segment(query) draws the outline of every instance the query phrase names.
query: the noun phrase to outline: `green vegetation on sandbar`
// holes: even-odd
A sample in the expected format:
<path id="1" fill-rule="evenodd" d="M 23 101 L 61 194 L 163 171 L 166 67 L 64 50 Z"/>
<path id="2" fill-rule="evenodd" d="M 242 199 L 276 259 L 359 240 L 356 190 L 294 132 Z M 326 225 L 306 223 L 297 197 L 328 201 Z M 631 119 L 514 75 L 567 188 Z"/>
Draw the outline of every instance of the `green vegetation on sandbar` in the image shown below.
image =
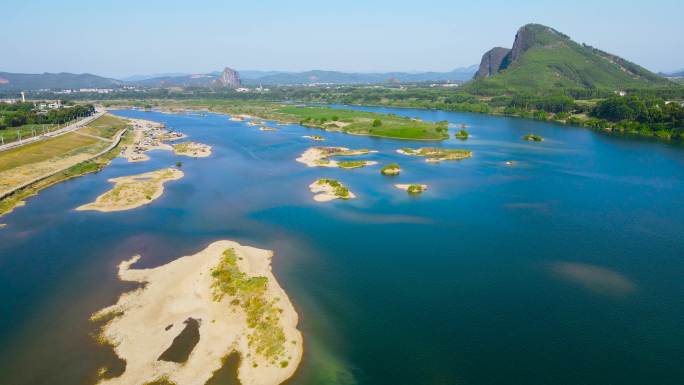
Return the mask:
<path id="1" fill-rule="evenodd" d="M 342 184 L 342 183 L 335 179 L 323 178 L 325 179 L 320 179 L 316 181 L 317 184 L 322 185 L 328 185 L 333 188 L 335 196 L 336 196 L 342 199 L 347 199 L 350 197 L 350 193 L 347 187 Z"/>
<path id="2" fill-rule="evenodd" d="M 340 161 L 339 160 L 338 165 L 339 168 L 348 169 L 358 168 L 366 166 L 366 161 Z"/>
<path id="3" fill-rule="evenodd" d="M 544 140 L 543 139 L 541 136 L 534 134 L 530 134 L 532 133 L 526 135 L 522 138 L 525 140 L 530 141 L 540 142 Z"/>
<path id="4" fill-rule="evenodd" d="M 471 157 L 473 152 L 469 150 L 459 149 L 437 148 L 421 148 L 417 149 L 403 148 L 397 152 L 407 155 L 426 157 L 426 162 L 436 162 L 452 160 L 459 160 Z"/>
<path id="5" fill-rule="evenodd" d="M 393 114 L 385 114 L 347 109 L 341 109 L 325 107 L 296 105 L 262 100 L 206 99 L 195 99 L 193 100 L 160 100 L 155 103 L 163 109 L 207 109 L 214 112 L 236 115 L 244 114 L 285 123 L 299 123 L 309 127 L 318 128 L 333 131 L 340 131 L 352 134 L 374 136 L 401 139 L 424 140 L 444 140 L 449 138 L 447 122 L 429 122 L 408 118 Z M 121 104 L 130 105 L 136 102 L 122 102 Z"/>
<path id="6" fill-rule="evenodd" d="M 398 175 L 401 171 L 401 169 L 399 165 L 395 163 L 394 163 L 386 165 L 380 171 L 382 175 L 391 176 Z"/>
<path id="7" fill-rule="evenodd" d="M 284 354 L 285 350 L 284 344 L 286 340 L 284 332 L 279 323 L 281 309 L 277 308 L 274 301 L 269 301 L 266 297 L 268 279 L 262 276 L 250 277 L 240 270 L 237 263 L 238 257 L 233 249 L 226 249 L 219 263 L 211 272 L 213 278 L 214 300 L 219 301 L 226 295 L 234 297 L 230 304 L 241 306 L 246 315 L 248 327 L 254 331 L 248 336 L 248 345 L 254 348 L 257 354 L 261 355 L 269 360 L 274 361 Z"/>
<path id="8" fill-rule="evenodd" d="M 447 122 L 432 123 L 391 114 L 388 115 L 354 110 L 343 110 L 324 107 L 309 107 L 288 106 L 276 109 L 276 112 L 298 118 L 301 125 L 320 128 L 328 130 L 341 131 L 353 134 L 375 136 L 402 139 L 443 140 L 448 138 Z"/>
<path id="9" fill-rule="evenodd" d="M 462 129 L 455 133 L 455 138 L 459 139 L 464 140 L 468 139 L 469 135 L 469 133 L 464 129 Z"/>
<path id="10" fill-rule="evenodd" d="M 408 193 L 413 195 L 418 194 L 419 194 L 425 191 L 425 187 L 421 185 L 417 184 L 412 184 L 408 186 L 407 191 Z"/>

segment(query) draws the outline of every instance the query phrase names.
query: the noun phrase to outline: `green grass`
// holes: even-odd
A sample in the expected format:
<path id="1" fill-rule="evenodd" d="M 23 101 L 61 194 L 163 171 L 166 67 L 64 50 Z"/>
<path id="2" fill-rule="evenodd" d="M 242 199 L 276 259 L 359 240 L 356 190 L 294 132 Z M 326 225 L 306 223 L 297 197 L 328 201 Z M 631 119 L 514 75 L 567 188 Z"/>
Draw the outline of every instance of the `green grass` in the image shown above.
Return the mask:
<path id="1" fill-rule="evenodd" d="M 539 142 L 543 141 L 543 139 L 541 136 L 534 134 L 528 134 L 523 137 L 524 140 Z"/>
<path id="2" fill-rule="evenodd" d="M 88 125 L 78 130 L 80 132 L 109 139 L 113 138 L 116 134 L 118 132 L 126 126 L 126 121 L 122 119 L 109 114 L 106 114 L 101 117 L 88 124 Z"/>
<path id="3" fill-rule="evenodd" d="M 380 171 L 382 175 L 387 175 L 391 176 L 396 175 L 401 171 L 401 169 L 399 165 L 395 163 L 385 165 Z"/>
<path id="4" fill-rule="evenodd" d="M 407 191 L 410 194 L 414 195 L 419 194 L 425 191 L 425 189 L 423 186 L 416 184 L 412 184 L 408 186 Z"/>
<path id="5" fill-rule="evenodd" d="M 277 113 L 293 117 L 301 123 L 311 127 L 340 130 L 349 133 L 363 135 L 403 139 L 442 140 L 448 138 L 446 122 L 434 123 L 392 115 L 360 111 L 335 109 L 324 107 L 308 107 L 288 106 L 276 110 Z M 333 116 L 338 120 L 332 120 Z"/>
<path id="6" fill-rule="evenodd" d="M 454 136 L 458 139 L 464 140 L 468 139 L 469 135 L 469 133 L 464 129 L 460 129 Z"/>
<path id="7" fill-rule="evenodd" d="M 226 295 L 233 297 L 237 300 L 236 304 L 242 307 L 247 317 L 247 325 L 252 331 L 248 338 L 249 345 L 255 349 L 256 353 L 266 358 L 270 361 L 274 361 L 284 354 L 285 350 L 284 345 L 286 339 L 282 328 L 279 323 L 280 310 L 275 305 L 275 301 L 269 301 L 266 297 L 268 279 L 262 276 L 250 277 L 240 270 L 237 261 L 238 256 L 232 248 L 224 251 L 220 262 L 211 272 L 213 278 L 214 300 L 219 301 Z"/>
<path id="8" fill-rule="evenodd" d="M 466 85 L 464 89 L 480 94 L 497 95 L 504 93 L 526 93 L 537 94 L 552 93 L 564 89 L 585 89 L 594 88 L 612 90 L 663 86 L 667 86 L 671 83 L 635 64 L 593 48 L 581 45 L 568 38 L 550 33 L 542 25 L 525 26 L 530 48 L 526 51 L 506 69 L 491 77 L 478 79 Z"/>
<path id="9" fill-rule="evenodd" d="M 326 129 L 336 129 L 347 133 L 401 139 L 443 140 L 448 138 L 447 122 L 432 123 L 403 117 L 396 115 L 323 107 L 299 106 L 267 101 L 251 101 L 208 99 L 194 99 L 192 100 L 165 100 L 154 101 L 155 105 L 172 108 L 192 108 L 196 109 L 205 108 L 215 112 L 237 115 L 246 114 L 269 120 L 275 120 L 288 123 L 301 123 L 311 127 Z M 120 101 L 122 105 L 131 105 L 136 102 Z M 335 127 L 335 122 L 344 127 Z M 379 125 L 372 124 L 376 121 L 380 121 Z"/>
<path id="10" fill-rule="evenodd" d="M 322 184 L 320 185 L 326 184 L 332 187 L 335 195 L 340 198 L 345 199 L 349 198 L 350 193 L 347 187 L 337 180 L 328 178 L 326 178 L 317 180 L 317 184 Z"/>
<path id="11" fill-rule="evenodd" d="M 5 144 L 16 141 L 20 135 L 22 139 L 26 139 L 33 136 L 34 132 L 38 135 L 42 134 L 46 131 L 53 131 L 61 126 L 56 125 L 52 124 L 28 124 L 23 126 L 15 127 L 11 127 L 4 129 L 0 130 L 0 135 L 3 139 Z"/>
<path id="12" fill-rule="evenodd" d="M 338 167 L 341 168 L 346 169 L 350 169 L 363 167 L 366 165 L 366 161 L 339 161 L 338 163 Z"/>
<path id="13" fill-rule="evenodd" d="M 15 208 L 22 203 L 25 199 L 38 193 L 42 190 L 55 184 L 66 180 L 90 173 L 99 171 L 110 163 L 120 152 L 122 147 L 131 144 L 133 140 L 133 135 L 128 130 L 121 139 L 120 144 L 108 152 L 97 158 L 84 162 L 75 165 L 66 170 L 51 176 L 15 192 L 0 201 L 0 216 L 10 213 Z M 4 165 L 2 156 L 5 152 L 0 153 L 0 165 Z M 22 148 L 26 147 L 29 145 L 21 147 Z"/>
<path id="14" fill-rule="evenodd" d="M 417 156 L 426 157 L 428 161 L 455 160 L 459 160 L 467 158 L 472 156 L 472 151 L 468 150 L 460 149 L 438 148 L 418 148 L 420 149 L 403 148 L 402 150 L 405 154 L 410 155 Z"/>

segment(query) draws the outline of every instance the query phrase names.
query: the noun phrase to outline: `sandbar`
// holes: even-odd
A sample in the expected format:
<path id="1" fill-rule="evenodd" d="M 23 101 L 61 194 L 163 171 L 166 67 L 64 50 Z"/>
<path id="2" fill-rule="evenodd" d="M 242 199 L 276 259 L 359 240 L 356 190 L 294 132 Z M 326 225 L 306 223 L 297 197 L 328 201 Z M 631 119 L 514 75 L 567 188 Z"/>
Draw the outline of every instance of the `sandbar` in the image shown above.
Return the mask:
<path id="1" fill-rule="evenodd" d="M 357 150 L 351 150 L 345 147 L 313 147 L 308 149 L 295 160 L 305 164 L 309 167 L 340 167 L 340 162 L 330 159 L 331 157 L 340 156 L 353 156 L 364 155 L 377 152 L 372 150 L 363 149 Z M 363 163 L 358 167 L 368 166 L 378 164 L 374 161 L 358 161 Z"/>
<path id="2" fill-rule="evenodd" d="M 100 384 L 123 385 L 142 384 L 163 379 L 176 385 L 203 385 L 223 364 L 221 360 L 236 351 L 241 357 L 238 373 L 239 381 L 245 385 L 277 385 L 292 377 L 301 360 L 303 351 L 303 336 L 297 328 L 298 316 L 287 295 L 279 285 L 271 271 L 272 251 L 241 245 L 233 241 L 221 240 L 210 244 L 207 248 L 193 255 L 181 257 L 159 267 L 146 269 L 132 269 L 131 266 L 139 260 L 140 255 L 120 263 L 118 274 L 121 280 L 142 283 L 142 288 L 122 294 L 115 305 L 103 309 L 93 315 L 92 320 L 112 318 L 101 329 L 100 340 L 111 345 L 118 356 L 126 361 L 126 368 L 121 376 L 109 379 L 101 379 Z M 184 362 L 165 361 L 162 356 L 190 319 L 199 323 L 199 338 Z M 223 280 L 225 274 L 246 283 L 231 294 L 225 294 L 225 284 L 230 285 L 232 281 Z M 273 336 L 280 337 L 266 351 L 260 349 L 264 342 L 273 343 Z M 259 308 L 250 307 L 253 301 L 260 302 Z M 272 329 L 264 330 L 259 328 L 266 324 Z M 259 319 L 253 319 L 255 310 Z"/>
<path id="3" fill-rule="evenodd" d="M 343 199 L 347 200 L 356 198 L 356 195 L 347 189 L 348 188 L 338 181 L 333 179 L 318 179 L 308 186 L 310 190 L 314 194 L 313 199 L 318 202 L 325 202 L 337 199 Z"/>
<path id="4" fill-rule="evenodd" d="M 121 211 L 133 209 L 150 203 L 161 196 L 164 190 L 164 183 L 182 178 L 185 174 L 181 171 L 174 168 L 167 168 L 146 173 L 109 179 L 108 181 L 116 184 L 112 189 L 97 197 L 95 201 L 76 208 L 77 211 L 91 210 L 103 212 Z"/>
<path id="5" fill-rule="evenodd" d="M 211 155 L 212 151 L 212 147 L 208 145 L 200 143 L 194 142 L 184 142 L 172 145 L 175 154 L 184 156 L 200 158 L 207 157 Z"/>

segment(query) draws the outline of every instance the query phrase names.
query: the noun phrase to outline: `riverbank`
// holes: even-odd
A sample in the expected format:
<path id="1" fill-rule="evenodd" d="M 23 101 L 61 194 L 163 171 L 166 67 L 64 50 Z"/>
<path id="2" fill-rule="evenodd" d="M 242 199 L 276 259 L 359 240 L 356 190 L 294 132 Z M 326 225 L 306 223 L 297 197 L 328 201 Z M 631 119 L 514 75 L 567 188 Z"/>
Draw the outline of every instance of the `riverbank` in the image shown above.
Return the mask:
<path id="1" fill-rule="evenodd" d="M 0 153 L 0 216 L 7 214 L 23 204 L 25 199 L 54 184 L 102 169 L 132 140 L 132 135 L 126 135 L 126 121 L 107 114 L 82 128 L 59 136 L 18 147 Z"/>
<path id="2" fill-rule="evenodd" d="M 122 294 L 116 304 L 100 311 L 93 316 L 95 320 L 115 315 L 102 329 L 101 338 L 112 344 L 117 355 L 126 361 L 126 369 L 121 376 L 100 381 L 101 384 L 121 385 L 142 384 L 163 379 L 176 385 L 203 384 L 221 367 L 224 358 L 237 351 L 241 357 L 238 373 L 241 384 L 266 385 L 278 385 L 293 375 L 300 363 L 303 353 L 303 336 L 297 328 L 298 316 L 288 296 L 279 285 L 271 270 L 272 251 L 241 245 L 235 242 L 224 240 L 213 243 L 199 253 L 179 258 L 165 265 L 150 269 L 131 269 L 141 256 L 136 256 L 118 265 L 120 280 L 144 283 L 144 288 Z M 172 345 L 174 339 L 184 328 L 184 322 L 190 318 L 199 322 L 199 339 L 184 362 L 160 360 L 160 354 Z M 275 317 L 276 323 L 267 323 L 271 329 L 263 330 L 249 322 L 255 309 L 243 306 L 244 295 L 248 295 L 278 310 L 268 313 L 268 317 Z M 220 292 L 223 274 L 233 274 L 234 279 L 249 281 L 258 292 L 243 293 L 244 287 L 225 295 Z M 274 335 L 281 336 L 275 343 L 270 340 L 266 341 L 273 349 L 265 351 L 258 350 L 266 338 Z"/>

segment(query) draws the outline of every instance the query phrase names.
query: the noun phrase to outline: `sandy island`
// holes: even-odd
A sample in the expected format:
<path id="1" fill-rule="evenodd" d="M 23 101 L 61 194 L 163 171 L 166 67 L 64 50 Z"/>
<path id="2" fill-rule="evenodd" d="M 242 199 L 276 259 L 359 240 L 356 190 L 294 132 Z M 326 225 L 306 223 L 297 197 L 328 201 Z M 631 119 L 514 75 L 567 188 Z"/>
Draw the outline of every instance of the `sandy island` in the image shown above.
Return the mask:
<path id="1" fill-rule="evenodd" d="M 277 131 L 277 129 L 272 127 L 264 126 L 259 127 L 259 130 L 262 131 Z"/>
<path id="2" fill-rule="evenodd" d="M 304 138 L 316 141 L 326 141 L 324 140 L 326 139 L 319 135 L 305 135 L 301 137 Z"/>
<path id="3" fill-rule="evenodd" d="M 348 190 L 348 188 L 338 181 L 334 179 L 318 179 L 308 186 L 310 190 L 314 194 L 313 199 L 318 202 L 325 202 L 337 199 L 343 199 L 347 200 L 356 198 L 355 194 Z"/>
<path id="4" fill-rule="evenodd" d="M 460 149 L 436 148 L 420 148 L 416 149 L 406 148 L 396 150 L 397 152 L 404 155 L 426 157 L 425 161 L 431 163 L 435 163 L 443 161 L 456 160 L 461 160 L 467 158 L 472 157 L 472 151 Z"/>
<path id="5" fill-rule="evenodd" d="M 138 162 L 150 160 L 150 157 L 144 153 L 152 150 L 173 150 L 173 147 L 162 142 L 182 139 L 186 137 L 184 134 L 167 130 L 163 124 L 152 121 L 140 119 L 128 119 L 129 123 L 133 130 L 133 144 L 126 146 L 121 152 L 121 156 L 125 158 L 130 162 Z"/>
<path id="6" fill-rule="evenodd" d="M 418 194 L 423 192 L 428 189 L 428 185 L 424 184 L 396 184 L 393 186 L 399 189 L 404 190 L 411 194 Z"/>
<path id="7" fill-rule="evenodd" d="M 212 147 L 208 145 L 200 143 L 194 142 L 184 142 L 172 145 L 175 154 L 184 156 L 200 158 L 207 157 L 211 155 L 212 151 L 211 152 Z"/>
<path id="8" fill-rule="evenodd" d="M 103 212 L 121 211 L 133 209 L 150 203 L 161 196 L 164 190 L 164 183 L 168 181 L 177 180 L 184 176 L 183 172 L 174 168 L 167 168 L 151 172 L 135 175 L 109 179 L 108 181 L 116 184 L 112 189 L 97 197 L 96 201 L 81 206 L 76 209 L 80 211 L 87 210 L 93 210 Z"/>
<path id="9" fill-rule="evenodd" d="M 102 329 L 100 338 L 113 346 L 116 354 L 126 361 L 125 372 L 119 377 L 101 380 L 100 384 L 124 385 L 141 384 L 162 379 L 178 385 L 203 385 L 222 364 L 222 359 L 235 351 L 242 356 L 237 375 L 243 385 L 277 385 L 291 377 L 300 363 L 303 351 L 303 336 L 297 328 L 298 316 L 287 295 L 279 285 L 271 271 L 272 252 L 242 245 L 232 241 L 222 240 L 213 243 L 197 254 L 182 257 L 162 266 L 150 269 L 130 269 L 141 256 L 136 256 L 119 264 L 120 280 L 146 283 L 142 288 L 122 294 L 117 303 L 92 315 L 94 320 L 112 318 Z M 162 359 L 189 319 L 199 326 L 199 339 L 183 362 L 174 362 Z M 234 294 L 226 294 L 225 290 L 238 286 Z M 255 301 L 262 303 L 257 308 L 249 306 Z M 256 325 L 248 325 L 248 319 L 252 319 Z M 268 349 L 259 351 L 266 342 Z M 266 324 L 270 329 L 260 330 Z M 253 319 L 255 308 L 257 320 Z M 225 281 L 226 274 L 231 276 Z"/>
<path id="10" fill-rule="evenodd" d="M 338 161 L 330 159 L 329 158 L 337 156 L 353 156 L 364 155 L 378 152 L 365 149 L 353 150 L 343 147 L 313 147 L 308 149 L 295 160 L 305 164 L 309 167 L 329 167 L 352 168 L 368 166 L 378 164 L 374 161 Z"/>

